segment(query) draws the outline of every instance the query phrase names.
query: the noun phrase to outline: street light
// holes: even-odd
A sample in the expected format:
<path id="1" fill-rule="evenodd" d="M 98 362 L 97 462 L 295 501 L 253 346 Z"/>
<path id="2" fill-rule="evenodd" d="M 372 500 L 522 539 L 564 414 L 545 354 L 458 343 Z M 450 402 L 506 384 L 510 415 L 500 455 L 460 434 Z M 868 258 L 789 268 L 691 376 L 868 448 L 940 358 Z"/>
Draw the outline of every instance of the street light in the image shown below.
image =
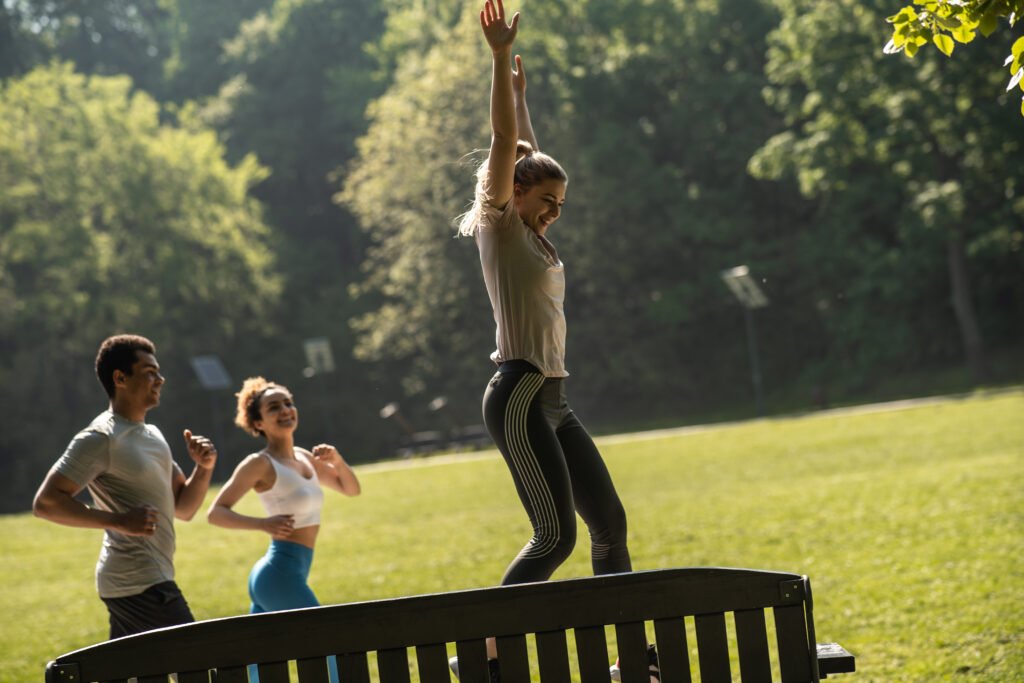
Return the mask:
<path id="1" fill-rule="evenodd" d="M 744 310 L 752 380 L 755 394 L 756 407 L 758 416 L 763 415 L 763 407 L 762 384 L 752 311 L 756 309 L 768 306 L 769 301 L 750 274 L 749 269 L 745 264 L 722 271 L 721 277 L 737 299 Z"/>
<path id="2" fill-rule="evenodd" d="M 327 337 L 307 338 L 303 344 L 307 365 L 303 371 L 303 376 L 310 379 L 318 375 L 326 375 L 335 371 L 335 365 L 331 346 Z M 326 441 L 330 441 L 330 423 L 327 402 L 327 396 L 326 377 L 321 383 L 319 400 L 323 427 L 323 436 Z"/>
<path id="3" fill-rule="evenodd" d="M 190 363 L 203 389 L 208 391 L 211 401 L 211 414 L 214 425 L 214 435 L 215 443 L 223 447 L 223 435 L 220 417 L 220 410 L 216 392 L 231 388 L 232 384 L 231 378 L 219 357 L 215 355 L 193 356 Z"/>

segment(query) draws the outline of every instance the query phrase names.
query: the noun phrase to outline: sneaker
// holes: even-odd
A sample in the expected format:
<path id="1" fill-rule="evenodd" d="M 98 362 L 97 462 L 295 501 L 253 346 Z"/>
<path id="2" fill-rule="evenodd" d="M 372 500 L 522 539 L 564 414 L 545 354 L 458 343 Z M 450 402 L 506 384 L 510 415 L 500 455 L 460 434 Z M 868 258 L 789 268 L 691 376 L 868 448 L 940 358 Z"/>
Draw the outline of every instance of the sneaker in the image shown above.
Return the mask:
<path id="1" fill-rule="evenodd" d="M 647 654 L 649 666 L 650 683 L 660 683 L 660 670 L 658 657 L 655 644 L 649 644 L 647 648 Z M 610 677 L 612 681 L 621 681 L 620 661 L 617 657 L 615 664 L 610 667 Z"/>
<path id="2" fill-rule="evenodd" d="M 489 683 L 500 683 L 500 675 L 497 659 L 488 659 L 489 679 Z M 448 662 L 449 667 L 457 679 L 459 679 L 459 671 L 458 656 L 454 657 L 451 657 Z"/>

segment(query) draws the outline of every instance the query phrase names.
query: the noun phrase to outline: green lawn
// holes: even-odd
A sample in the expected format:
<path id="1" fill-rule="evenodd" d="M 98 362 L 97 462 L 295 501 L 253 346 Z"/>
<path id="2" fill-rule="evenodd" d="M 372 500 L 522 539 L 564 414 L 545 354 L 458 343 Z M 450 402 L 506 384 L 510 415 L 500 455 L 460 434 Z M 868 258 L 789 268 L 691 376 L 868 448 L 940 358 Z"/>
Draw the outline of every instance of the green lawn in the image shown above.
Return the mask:
<path id="1" fill-rule="evenodd" d="M 839 641 L 857 656 L 858 672 L 836 681 L 1024 681 L 1024 389 L 892 410 L 833 413 L 749 422 L 635 440 L 606 439 L 602 449 L 629 513 L 631 550 L 635 569 L 711 565 L 774 569 L 808 574 L 814 583 L 818 641 Z M 323 603 L 343 602 L 493 585 L 530 533 L 501 459 L 490 453 L 359 468 L 365 494 L 358 499 L 329 498 L 310 583 Z M 0 518 L 0 682 L 41 681 L 47 658 L 105 638 L 105 611 L 94 592 L 92 573 L 101 533 L 63 528 L 21 515 Z M 245 576 L 268 542 L 262 535 L 217 529 L 199 520 L 179 525 L 178 580 L 199 619 L 246 612 Z M 589 561 L 584 542 L 555 578 L 588 575 Z M 252 496 L 243 506 L 256 510 Z"/>

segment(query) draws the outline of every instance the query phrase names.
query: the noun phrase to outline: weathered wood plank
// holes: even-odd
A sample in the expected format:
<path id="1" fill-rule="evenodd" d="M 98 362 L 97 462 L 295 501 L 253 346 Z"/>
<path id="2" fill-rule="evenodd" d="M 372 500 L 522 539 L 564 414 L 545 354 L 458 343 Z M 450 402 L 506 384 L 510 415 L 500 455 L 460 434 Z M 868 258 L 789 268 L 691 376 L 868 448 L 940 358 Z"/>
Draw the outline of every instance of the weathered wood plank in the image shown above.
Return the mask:
<path id="1" fill-rule="evenodd" d="M 347 683 L 370 683 L 369 671 L 366 652 L 358 652 L 356 653 L 347 653 L 337 657 L 339 677 Z"/>
<path id="2" fill-rule="evenodd" d="M 191 672 L 177 673 L 177 679 L 178 683 L 210 683 L 210 671 L 195 671 Z"/>
<path id="3" fill-rule="evenodd" d="M 215 670 L 214 675 L 214 679 L 215 683 L 248 683 L 248 675 L 245 667 L 240 667 L 220 668 Z"/>
<path id="4" fill-rule="evenodd" d="M 327 661 L 325 657 L 315 657 L 297 660 L 296 665 L 299 681 L 299 683 L 329 683 L 329 678 L 327 665 Z"/>
<path id="5" fill-rule="evenodd" d="M 378 667 L 381 683 L 410 683 L 410 675 L 407 648 L 397 648 L 395 649 L 382 650 L 378 652 Z"/>
<path id="6" fill-rule="evenodd" d="M 496 639 L 497 652 L 500 665 L 501 683 L 530 683 L 529 659 L 525 634 L 515 636 L 503 636 Z"/>
<path id="7" fill-rule="evenodd" d="M 643 620 L 616 624 L 615 629 L 618 649 L 617 654 L 620 666 L 622 683 L 649 683 L 650 679 L 647 655 L 647 639 Z"/>
<path id="8" fill-rule="evenodd" d="M 536 634 L 536 642 L 538 661 L 541 679 L 545 683 L 570 683 L 570 676 L 566 635 L 564 631 L 549 631 Z"/>
<path id="9" fill-rule="evenodd" d="M 659 655 L 662 683 L 692 683 L 690 668 L 687 638 L 684 619 L 680 617 L 675 619 L 661 619 L 654 622 L 656 641 Z"/>
<path id="10" fill-rule="evenodd" d="M 727 634 L 723 613 L 695 615 L 695 622 L 701 683 L 731 683 L 731 670 L 729 656 Z"/>
<path id="11" fill-rule="evenodd" d="M 595 626 L 575 629 L 575 639 L 581 680 L 590 683 L 610 683 L 609 668 L 610 660 L 604 626 Z"/>
<path id="12" fill-rule="evenodd" d="M 258 672 L 260 683 L 290 683 L 288 667 L 288 662 L 282 662 L 262 663 L 258 665 Z"/>
<path id="13" fill-rule="evenodd" d="M 810 651 L 807 635 L 803 604 L 774 608 L 774 614 L 782 683 L 799 683 L 811 680 Z"/>
<path id="14" fill-rule="evenodd" d="M 485 639 L 479 639 L 456 641 L 456 648 L 460 672 L 459 679 L 472 683 L 476 681 L 489 681 L 489 672 L 487 666 L 486 648 Z"/>
<path id="15" fill-rule="evenodd" d="M 757 610 L 739 610 L 734 613 L 741 679 L 745 683 L 771 683 L 771 667 L 767 637 L 767 631 L 764 610 Z"/>
<path id="16" fill-rule="evenodd" d="M 450 683 L 451 679 L 449 671 L 447 651 L 444 644 L 431 643 L 424 645 L 419 645 L 416 649 L 417 664 L 419 676 L 421 683 Z"/>

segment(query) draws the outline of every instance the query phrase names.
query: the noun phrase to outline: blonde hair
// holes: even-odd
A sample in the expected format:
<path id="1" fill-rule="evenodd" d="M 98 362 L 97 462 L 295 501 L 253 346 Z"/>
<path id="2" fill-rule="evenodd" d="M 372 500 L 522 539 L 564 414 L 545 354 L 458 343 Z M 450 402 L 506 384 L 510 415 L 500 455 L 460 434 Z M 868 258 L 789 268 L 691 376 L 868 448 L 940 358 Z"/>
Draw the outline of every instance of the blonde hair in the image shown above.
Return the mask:
<path id="1" fill-rule="evenodd" d="M 514 183 L 524 190 L 550 179 L 555 179 L 567 182 L 568 176 L 560 164 L 552 157 L 535 149 L 530 143 L 520 139 L 517 144 L 514 174 Z M 482 217 L 483 204 L 491 198 L 487 195 L 488 159 L 484 159 L 476 171 L 477 180 L 473 205 L 468 211 L 457 218 L 458 236 L 473 236 Z"/>
<path id="2" fill-rule="evenodd" d="M 253 436 L 265 436 L 262 431 L 255 427 L 255 423 L 261 419 L 260 406 L 263 395 L 272 388 L 288 389 L 284 386 L 270 382 L 261 376 L 246 378 L 240 390 L 235 394 L 237 398 L 237 406 L 234 424 Z"/>

